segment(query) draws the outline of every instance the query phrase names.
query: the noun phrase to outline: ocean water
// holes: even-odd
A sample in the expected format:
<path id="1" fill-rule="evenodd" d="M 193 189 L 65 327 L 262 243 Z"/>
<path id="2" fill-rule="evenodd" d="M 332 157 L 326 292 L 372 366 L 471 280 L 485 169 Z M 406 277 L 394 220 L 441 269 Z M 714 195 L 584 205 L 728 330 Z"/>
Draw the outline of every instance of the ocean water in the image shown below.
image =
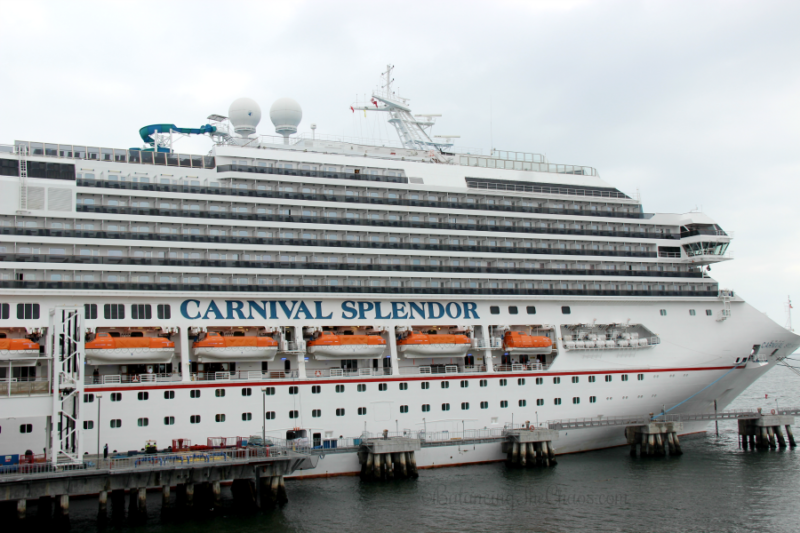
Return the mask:
<path id="1" fill-rule="evenodd" d="M 720 435 L 716 438 L 712 422 L 706 434 L 682 438 L 684 456 L 652 459 L 630 458 L 626 447 L 559 457 L 559 465 L 549 469 L 509 470 L 502 463 L 421 471 L 418 479 L 384 483 L 363 483 L 355 476 L 287 482 L 289 503 L 275 511 L 242 513 L 227 505 L 222 510 L 179 517 L 161 517 L 159 493 L 148 497 L 149 514 L 146 523 L 134 525 L 126 521 L 98 525 L 95 499 L 72 501 L 69 527 L 73 531 L 112 531 L 170 533 L 397 531 L 475 532 L 498 531 L 569 532 L 575 531 L 622 532 L 670 531 L 701 532 L 800 531 L 800 450 L 745 452 L 739 449 L 735 422 L 720 422 Z M 800 376 L 778 366 L 744 392 L 729 408 L 800 406 Z"/>

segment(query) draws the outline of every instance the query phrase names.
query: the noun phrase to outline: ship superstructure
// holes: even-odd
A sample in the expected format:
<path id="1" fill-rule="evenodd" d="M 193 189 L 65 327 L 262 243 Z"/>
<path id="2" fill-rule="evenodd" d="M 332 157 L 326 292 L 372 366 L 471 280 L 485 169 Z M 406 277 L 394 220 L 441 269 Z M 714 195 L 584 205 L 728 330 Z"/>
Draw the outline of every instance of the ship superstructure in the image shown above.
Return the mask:
<path id="1" fill-rule="evenodd" d="M 501 426 L 510 422 L 656 412 L 664 408 L 696 412 L 726 405 L 775 362 L 795 350 L 800 342 L 709 276 L 707 265 L 728 260 L 731 235 L 703 213 L 649 214 L 636 199 L 603 181 L 592 167 L 551 163 L 541 154 L 512 152 L 461 153 L 425 133 L 433 116 L 414 116 L 407 101 L 391 93 L 391 68 L 384 83 L 369 105 L 389 116 L 402 141 L 397 147 L 295 134 L 303 112 L 290 98 L 277 101 L 270 113 L 280 137 L 255 135 L 261 112 L 254 100 L 242 99 L 198 129 L 162 124 L 142 127 L 143 149 L 123 149 L 18 141 L 0 148 L 0 372 L 3 412 L 0 453 L 63 448 L 74 458 L 107 442 L 112 449 L 139 449 L 145 440 L 257 434 L 306 438 L 314 444 L 383 429 L 444 431 Z M 559 444 L 560 452 L 616 445 L 622 436 L 593 430 Z M 82 331 L 74 365 L 52 358 L 66 320 Z M 175 135 L 206 134 L 215 141 L 207 156 L 174 152 Z M 64 375 L 78 384 L 64 392 Z M 331 471 L 350 471 L 344 462 Z"/>

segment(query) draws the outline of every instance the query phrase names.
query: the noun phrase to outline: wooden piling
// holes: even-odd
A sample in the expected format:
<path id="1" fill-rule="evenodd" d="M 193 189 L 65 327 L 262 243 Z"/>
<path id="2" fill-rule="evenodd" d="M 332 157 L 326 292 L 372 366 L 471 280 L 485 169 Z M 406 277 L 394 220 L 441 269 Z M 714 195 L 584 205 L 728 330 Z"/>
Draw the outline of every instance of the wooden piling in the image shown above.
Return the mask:
<path id="1" fill-rule="evenodd" d="M 783 432 L 780 425 L 774 427 L 774 432 L 776 439 L 777 437 L 778 444 L 781 449 L 783 449 L 787 447 L 786 439 L 784 437 Z"/>
<path id="2" fill-rule="evenodd" d="M 408 467 L 406 459 L 406 452 L 400 452 L 398 457 L 400 465 L 401 474 L 403 478 L 407 478 L 409 474 Z"/>
<path id="3" fill-rule="evenodd" d="M 213 499 L 213 504 L 215 508 L 221 507 L 222 498 L 220 481 L 213 481 L 211 484 L 211 488 Z"/>
<path id="4" fill-rule="evenodd" d="M 769 446 L 772 450 L 777 448 L 774 430 L 773 431 L 773 427 L 769 426 L 768 428 L 767 426 L 767 430 L 769 441 Z"/>
<path id="5" fill-rule="evenodd" d="M 194 488 L 195 490 L 194 484 L 187 483 L 184 485 L 185 495 L 185 507 L 189 508 L 193 507 L 194 503 Z"/>
<path id="6" fill-rule="evenodd" d="M 107 507 L 108 493 L 105 489 L 98 492 L 98 513 L 103 516 L 106 516 L 107 512 Z"/>
<path id="7" fill-rule="evenodd" d="M 170 508 L 171 487 L 168 485 L 162 485 L 162 510 Z"/>
<path id="8" fill-rule="evenodd" d="M 527 444 L 525 443 L 521 443 L 519 447 L 519 464 L 522 468 L 527 466 Z"/>
<path id="9" fill-rule="evenodd" d="M 24 499 L 17 500 L 16 510 L 17 508 L 17 516 L 18 520 L 23 520 L 26 518 L 27 506 L 27 501 Z"/>
<path id="10" fill-rule="evenodd" d="M 792 448 L 796 447 L 796 445 L 794 437 L 792 432 L 791 425 L 785 425 L 785 430 L 786 428 L 787 435 L 789 442 L 790 447 Z"/>
<path id="11" fill-rule="evenodd" d="M 135 490 L 137 494 L 137 510 L 138 514 L 142 517 L 146 517 L 147 513 L 146 506 L 146 487 L 142 487 Z"/>
<path id="12" fill-rule="evenodd" d="M 61 517 L 65 518 L 69 516 L 69 507 L 70 499 L 68 494 L 63 494 L 58 497 L 58 513 Z"/>
<path id="13" fill-rule="evenodd" d="M 285 482 L 284 476 L 277 476 L 278 480 L 278 487 L 277 500 L 280 505 L 282 505 L 288 502 L 288 499 L 286 491 Z"/>

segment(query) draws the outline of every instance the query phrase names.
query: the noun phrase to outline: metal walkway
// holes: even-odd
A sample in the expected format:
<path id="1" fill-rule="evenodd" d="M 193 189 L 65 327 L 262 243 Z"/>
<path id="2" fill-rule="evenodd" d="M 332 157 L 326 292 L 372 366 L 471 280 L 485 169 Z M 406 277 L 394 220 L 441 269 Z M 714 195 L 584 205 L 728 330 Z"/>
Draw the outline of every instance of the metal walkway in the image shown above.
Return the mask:
<path id="1" fill-rule="evenodd" d="M 775 413 L 760 412 L 756 410 L 731 410 L 714 413 L 684 414 L 654 414 L 623 416 L 555 420 L 546 422 L 546 426 L 550 429 L 560 430 L 573 429 L 596 428 L 615 426 L 628 426 L 648 424 L 652 422 L 690 422 L 724 420 L 735 420 L 765 416 L 770 414 L 796 416 L 800 414 L 800 408 L 775 409 Z"/>

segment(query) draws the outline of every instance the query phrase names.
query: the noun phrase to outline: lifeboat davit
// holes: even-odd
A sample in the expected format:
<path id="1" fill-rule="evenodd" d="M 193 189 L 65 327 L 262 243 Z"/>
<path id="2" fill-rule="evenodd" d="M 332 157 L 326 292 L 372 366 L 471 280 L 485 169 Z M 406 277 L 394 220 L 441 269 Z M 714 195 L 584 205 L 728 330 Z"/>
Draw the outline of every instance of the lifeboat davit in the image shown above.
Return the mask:
<path id="1" fill-rule="evenodd" d="M 382 337 L 375 335 L 342 335 L 324 330 L 320 336 L 313 340 L 307 342 L 307 352 L 320 360 L 333 359 L 379 358 L 384 354 L 386 347 L 386 342 Z"/>
<path id="2" fill-rule="evenodd" d="M 175 351 L 174 342 L 162 337 L 113 337 L 107 332 L 97 333 L 95 340 L 85 343 L 86 358 L 88 364 L 132 364 L 169 363 L 173 358 Z"/>
<path id="3" fill-rule="evenodd" d="M 449 357 L 464 357 L 471 347 L 471 343 L 468 337 L 464 335 L 440 334 L 430 334 L 412 333 L 397 343 L 398 348 L 398 352 L 408 358 Z"/>
<path id="4" fill-rule="evenodd" d="M 5 338 L 0 340 L 0 360 L 8 360 L 18 358 L 25 358 L 38 357 L 40 353 L 39 344 L 24 338 L 20 339 L 11 339 Z"/>
<path id="5" fill-rule="evenodd" d="M 224 336 L 217 332 L 209 332 L 204 339 L 193 343 L 193 350 L 198 362 L 231 361 L 273 361 L 278 349 L 278 342 L 268 336 Z"/>
<path id="6" fill-rule="evenodd" d="M 552 341 L 549 337 L 543 336 L 536 336 L 528 335 L 515 331 L 507 331 L 504 336 L 503 340 L 504 350 L 508 352 L 523 352 L 527 354 L 550 354 L 552 351 Z"/>

